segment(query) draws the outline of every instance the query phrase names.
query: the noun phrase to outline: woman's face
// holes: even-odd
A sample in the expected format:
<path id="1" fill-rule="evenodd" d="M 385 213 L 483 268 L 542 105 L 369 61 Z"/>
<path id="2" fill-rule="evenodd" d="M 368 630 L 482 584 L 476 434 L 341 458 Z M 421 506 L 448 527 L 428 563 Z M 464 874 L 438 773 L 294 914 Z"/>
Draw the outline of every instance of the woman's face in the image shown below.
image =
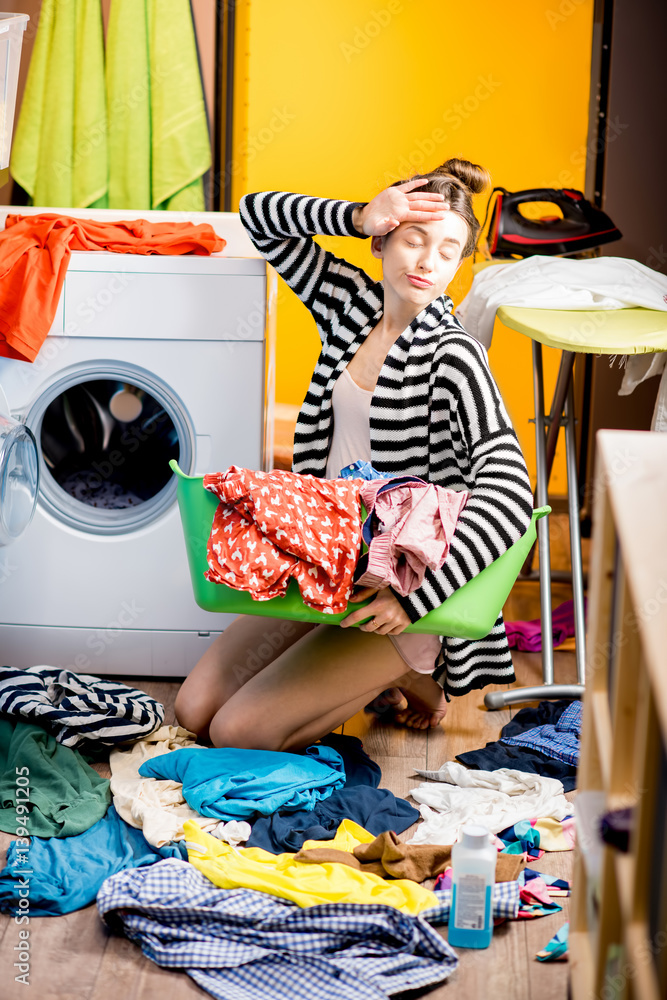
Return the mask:
<path id="1" fill-rule="evenodd" d="M 468 227 L 462 217 L 450 210 L 444 219 L 417 223 L 403 222 L 386 237 L 372 237 L 372 254 L 383 260 L 383 276 L 385 287 L 389 284 L 399 298 L 414 305 L 424 307 L 444 293 L 461 263 L 461 254 L 468 237 Z"/>

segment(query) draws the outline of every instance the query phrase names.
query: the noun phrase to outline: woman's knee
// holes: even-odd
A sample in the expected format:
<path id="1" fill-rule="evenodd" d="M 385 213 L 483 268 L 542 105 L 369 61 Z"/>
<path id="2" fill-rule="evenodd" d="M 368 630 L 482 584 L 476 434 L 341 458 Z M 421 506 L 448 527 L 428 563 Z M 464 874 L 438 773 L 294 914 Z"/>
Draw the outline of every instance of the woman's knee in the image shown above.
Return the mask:
<path id="1" fill-rule="evenodd" d="M 216 707 L 211 708 L 207 703 L 198 704 L 195 695 L 188 690 L 189 686 L 186 680 L 177 693 L 174 705 L 174 711 L 178 725 L 197 735 L 206 733 L 209 724 Z"/>
<path id="2" fill-rule="evenodd" d="M 243 749 L 270 750 L 282 750 L 282 735 L 274 732 L 270 732 L 258 725 L 257 720 L 233 704 L 229 704 L 221 707 L 210 722 L 209 729 L 209 737 L 214 747 L 230 747 Z"/>

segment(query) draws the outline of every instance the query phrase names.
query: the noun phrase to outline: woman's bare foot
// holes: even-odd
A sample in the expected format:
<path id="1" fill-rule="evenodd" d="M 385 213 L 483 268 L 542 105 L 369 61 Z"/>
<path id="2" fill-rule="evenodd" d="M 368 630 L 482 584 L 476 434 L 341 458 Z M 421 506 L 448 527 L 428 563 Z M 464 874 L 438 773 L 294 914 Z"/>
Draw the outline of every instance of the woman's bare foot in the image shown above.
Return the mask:
<path id="1" fill-rule="evenodd" d="M 437 727 L 447 712 L 447 702 L 442 688 L 428 675 L 424 675 L 412 672 L 401 687 L 392 687 L 382 692 L 366 707 L 366 711 L 381 715 L 391 712 L 395 722 L 410 728 L 424 729 Z"/>
<path id="2" fill-rule="evenodd" d="M 401 711 L 407 708 L 407 700 L 399 687 L 391 687 L 382 692 L 367 705 L 365 707 L 364 711 L 370 714 L 375 714 L 380 716 L 389 715 L 393 717 L 393 713 L 397 710 Z"/>

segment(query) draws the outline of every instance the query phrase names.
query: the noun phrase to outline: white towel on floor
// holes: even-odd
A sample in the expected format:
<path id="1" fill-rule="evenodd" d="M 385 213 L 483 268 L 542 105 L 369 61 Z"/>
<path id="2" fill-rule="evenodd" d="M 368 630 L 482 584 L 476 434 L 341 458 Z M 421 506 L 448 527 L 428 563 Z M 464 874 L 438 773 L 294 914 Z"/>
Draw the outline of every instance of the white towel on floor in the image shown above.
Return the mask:
<path id="1" fill-rule="evenodd" d="M 557 779 L 507 768 L 490 771 L 468 769 L 458 762 L 446 762 L 438 771 L 415 770 L 422 776 L 431 778 L 438 783 L 424 782 L 409 793 L 419 803 L 422 820 L 409 844 L 451 844 L 457 842 L 460 827 L 467 823 L 481 824 L 494 834 L 522 820 L 549 817 L 560 821 L 572 813 L 572 806 L 564 796 L 562 783 Z"/>

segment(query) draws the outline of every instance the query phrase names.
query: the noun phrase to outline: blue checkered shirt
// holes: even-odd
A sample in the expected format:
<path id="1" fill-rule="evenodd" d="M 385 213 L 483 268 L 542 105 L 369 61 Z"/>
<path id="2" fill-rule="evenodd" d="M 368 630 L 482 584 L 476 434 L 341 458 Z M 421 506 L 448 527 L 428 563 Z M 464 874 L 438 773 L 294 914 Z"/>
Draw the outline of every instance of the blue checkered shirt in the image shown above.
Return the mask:
<path id="1" fill-rule="evenodd" d="M 459 963 L 455 952 L 423 916 L 409 916 L 389 906 L 339 903 L 300 908 L 293 903 L 249 889 L 220 890 L 188 862 L 168 859 L 144 868 L 125 870 L 105 880 L 97 896 L 98 911 L 107 924 L 138 944 L 146 956 L 162 967 L 186 971 L 198 985 L 220 1000 L 385 1000 L 387 995 L 434 986 L 447 978 Z M 445 899 L 435 908 L 437 917 L 445 911 Z"/>
<path id="2" fill-rule="evenodd" d="M 520 903 L 520 886 L 518 880 L 509 882 L 495 883 L 492 892 L 492 911 L 494 919 L 504 918 L 517 919 Z M 421 912 L 420 916 L 433 925 L 447 924 L 449 920 L 452 893 L 452 889 L 436 890 L 434 894 L 437 898 L 437 903 L 433 907 Z"/>
<path id="3" fill-rule="evenodd" d="M 515 736 L 501 737 L 501 742 L 512 745 L 523 746 L 539 751 L 549 757 L 554 758 L 576 767 L 579 761 L 582 709 L 582 701 L 574 701 L 561 715 L 556 724 L 545 724 L 526 731 Z"/>

